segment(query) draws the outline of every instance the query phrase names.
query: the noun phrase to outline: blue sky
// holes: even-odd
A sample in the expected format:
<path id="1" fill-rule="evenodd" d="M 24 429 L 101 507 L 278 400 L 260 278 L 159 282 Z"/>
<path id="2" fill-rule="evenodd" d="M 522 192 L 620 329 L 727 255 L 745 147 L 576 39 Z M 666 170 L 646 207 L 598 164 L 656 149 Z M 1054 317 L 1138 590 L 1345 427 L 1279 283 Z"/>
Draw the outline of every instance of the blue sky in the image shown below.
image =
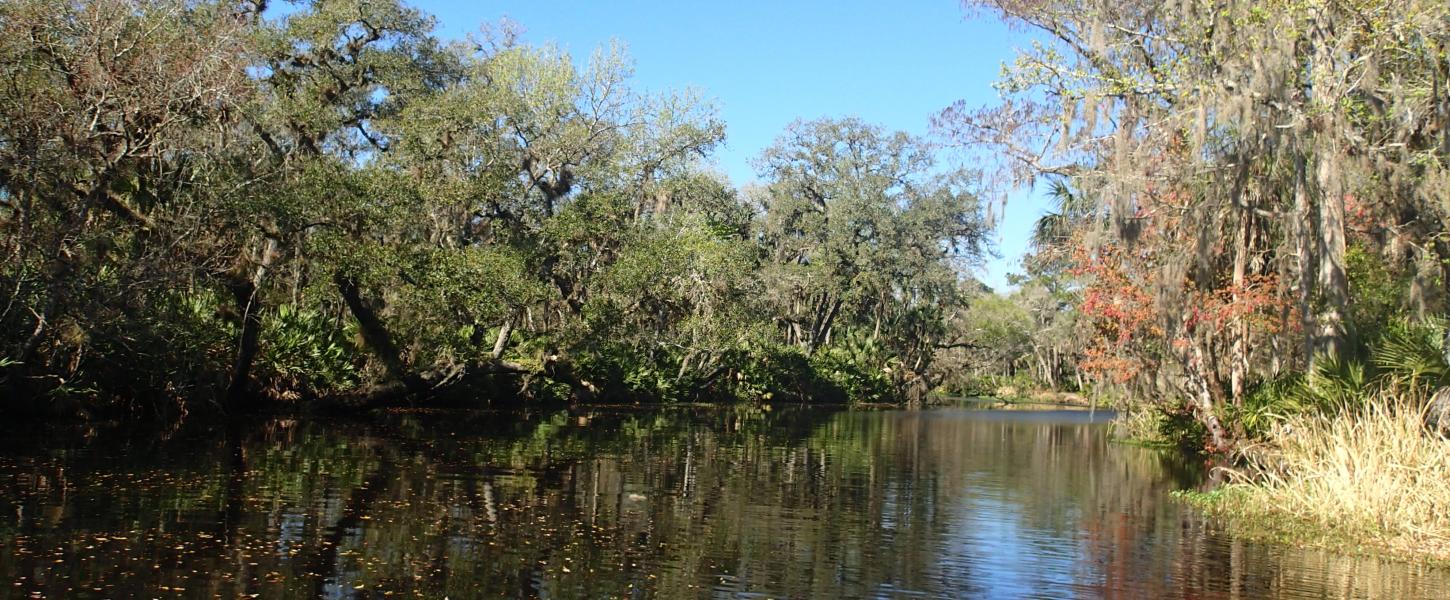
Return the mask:
<path id="1" fill-rule="evenodd" d="M 926 135 L 931 116 L 960 98 L 975 106 L 997 101 L 991 84 L 1025 37 L 988 17 L 967 18 L 957 0 L 843 1 L 810 0 L 678 2 L 631 0 L 510 0 L 485 3 L 429 0 L 412 3 L 437 17 L 440 36 L 458 39 L 506 16 L 523 28 L 524 43 L 557 45 L 581 61 L 612 39 L 625 44 L 636 65 L 636 88 L 649 91 L 694 88 L 715 101 L 728 128 L 726 146 L 715 154 L 720 167 L 738 186 L 756 179 L 750 163 L 793 119 L 854 116 L 888 128 Z M 1005 274 L 1015 269 L 1030 224 L 1043 209 L 1039 195 L 1021 194 L 1008 204 L 997 233 L 1002 259 L 991 259 L 979 277 L 997 289 L 1005 289 Z"/>

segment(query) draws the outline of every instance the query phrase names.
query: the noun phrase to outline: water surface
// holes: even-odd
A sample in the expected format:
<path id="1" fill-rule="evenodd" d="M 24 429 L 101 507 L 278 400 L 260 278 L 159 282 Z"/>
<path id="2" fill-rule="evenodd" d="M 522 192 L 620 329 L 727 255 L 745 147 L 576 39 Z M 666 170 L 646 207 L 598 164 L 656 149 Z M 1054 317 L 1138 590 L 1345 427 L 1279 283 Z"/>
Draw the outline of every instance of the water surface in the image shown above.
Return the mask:
<path id="1" fill-rule="evenodd" d="M 308 598 L 526 598 L 1098 598 L 1430 598 L 1450 596 L 1450 574 L 1436 569 L 1238 541 L 1169 497 L 1169 491 L 1197 486 L 1203 467 L 1184 456 L 1108 443 L 1105 412 L 957 409 L 873 412 L 726 408 L 664 411 L 580 411 L 522 415 L 483 412 L 392 415 L 368 420 L 274 420 L 222 430 L 68 436 L 30 429 L 7 431 L 0 447 L 0 598 Z"/>

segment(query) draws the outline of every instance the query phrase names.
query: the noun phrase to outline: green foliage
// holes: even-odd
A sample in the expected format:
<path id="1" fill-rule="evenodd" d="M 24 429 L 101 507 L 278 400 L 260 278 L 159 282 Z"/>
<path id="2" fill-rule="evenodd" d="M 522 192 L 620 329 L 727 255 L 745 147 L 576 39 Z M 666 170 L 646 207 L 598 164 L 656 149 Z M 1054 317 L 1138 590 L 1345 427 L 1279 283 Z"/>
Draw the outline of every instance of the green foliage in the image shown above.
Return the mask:
<path id="1" fill-rule="evenodd" d="M 1364 397 L 1371 383 L 1371 373 L 1361 361 L 1322 356 L 1315 360 L 1295 391 L 1298 407 L 1310 409 L 1319 409 L 1350 406 Z"/>
<path id="2" fill-rule="evenodd" d="M 1117 423 L 1118 430 L 1115 436 L 1118 442 L 1133 445 L 1160 448 L 1175 448 L 1189 452 L 1203 451 L 1202 442 L 1207 434 L 1205 427 L 1193 414 L 1174 406 L 1160 405 L 1136 408 L 1121 414 Z"/>
<path id="3" fill-rule="evenodd" d="M 1419 321 L 1399 319 L 1384 325 L 1378 338 L 1371 341 L 1366 350 L 1370 359 L 1319 357 L 1306 373 L 1294 373 L 1258 384 L 1246 397 L 1241 407 L 1229 409 L 1226 414 L 1230 421 L 1239 424 L 1247 435 L 1257 438 L 1269 434 L 1275 424 L 1303 415 L 1318 415 L 1357 411 L 1382 391 L 1413 392 L 1425 395 L 1440 386 L 1450 384 L 1450 367 L 1442 351 L 1446 325 L 1442 319 Z"/>
<path id="4" fill-rule="evenodd" d="M 1188 451 L 1203 451 L 1202 441 L 1208 438 L 1208 433 L 1203 423 L 1188 411 L 1175 408 L 1164 410 L 1158 429 L 1159 438 L 1172 441 L 1181 448 Z"/>
<path id="5" fill-rule="evenodd" d="M 797 344 L 813 357 L 839 329 L 868 330 L 898 362 L 889 374 L 898 394 L 920 402 L 939 376 L 931 367 L 947 334 L 946 316 L 963 302 L 961 266 L 980 259 L 986 223 L 976 193 L 977 182 L 974 172 L 938 168 L 929 143 L 902 132 L 890 132 L 853 118 L 798 121 L 756 163 L 769 185 L 754 194 L 764 208 L 759 231 L 766 262 L 761 274 L 767 290 L 766 303 L 782 328 L 787 342 Z M 884 365 L 843 366 L 853 361 L 831 358 L 824 366 L 848 387 L 873 396 L 875 372 Z"/>
<path id="6" fill-rule="evenodd" d="M 164 394 L 169 400 L 216 393 L 222 384 L 214 365 L 227 363 L 233 356 L 237 328 L 225 315 L 226 299 L 212 289 L 196 288 L 189 290 L 165 291 L 160 294 L 143 321 L 136 323 L 123 321 L 111 322 L 86 334 L 95 351 L 111 357 L 111 361 L 93 366 L 77 374 L 85 386 L 95 388 L 105 387 L 110 392 L 150 392 Z M 124 366 L 131 389 L 119 388 L 112 383 L 121 374 L 110 370 L 111 365 Z M 132 400 L 122 397 L 116 400 L 128 405 Z"/>
<path id="7" fill-rule="evenodd" d="M 226 302 L 221 295 L 210 289 L 201 288 L 192 290 L 169 293 L 158 305 L 159 311 L 154 320 L 154 330 L 159 338 L 164 339 L 170 354 L 197 357 L 199 364 L 230 352 L 230 342 L 238 332 L 236 326 L 223 316 Z"/>
<path id="8" fill-rule="evenodd" d="M 0 286 L 12 296 L 0 316 L 0 345 L 9 396 L 110 395 L 135 409 L 160 396 L 180 408 L 214 405 L 242 409 L 262 400 L 305 400 L 352 407 L 462 389 L 541 400 L 675 402 L 714 398 L 880 403 L 925 394 L 937 377 L 930 369 L 965 284 L 961 268 L 980 257 L 986 228 L 971 172 L 936 167 L 931 143 L 851 119 L 797 123 L 760 160 L 767 185 L 747 197 L 731 187 L 706 160 L 725 134 L 712 103 L 691 92 L 645 93 L 631 86 L 632 65 L 619 44 L 578 62 L 560 48 L 523 46 L 510 36 L 444 47 L 431 17 L 396 0 L 306 2 L 275 16 L 247 3 L 97 0 L 60 5 L 25 0 L 0 7 L 0 54 L 8 84 L 0 92 L 0 248 L 13 260 L 0 266 Z"/>
<path id="9" fill-rule="evenodd" d="M 828 383 L 831 392 L 841 393 L 847 403 L 876 403 L 889 402 L 895 399 L 896 393 L 890 373 L 901 368 L 900 361 L 877 339 L 856 330 L 851 330 L 810 358 L 810 366 L 821 379 Z"/>
<path id="10" fill-rule="evenodd" d="M 1396 272 L 1379 253 L 1375 252 L 1364 244 L 1351 244 L 1346 251 L 1345 262 L 1346 276 L 1354 302 L 1349 305 L 1346 317 L 1346 325 L 1351 334 L 1363 343 L 1379 339 L 1384 333 L 1383 329 L 1389 324 L 1407 317 L 1407 300 L 1412 279 L 1408 274 Z"/>
<path id="11" fill-rule="evenodd" d="M 357 334 L 339 326 L 338 319 L 328 317 L 317 311 L 298 308 L 289 304 L 283 304 L 263 319 L 262 338 L 263 357 L 258 366 L 259 375 L 269 382 L 269 389 L 296 390 L 312 394 L 325 393 L 345 388 L 358 382 L 359 375 L 353 363 L 357 352 L 350 342 Z"/>
<path id="12" fill-rule="evenodd" d="M 731 387 L 735 397 L 744 401 L 805 401 L 814 399 L 817 387 L 810 359 L 801 348 L 791 345 L 765 344 L 742 353 L 738 377 Z"/>
<path id="13" fill-rule="evenodd" d="M 1363 403 L 1377 388 L 1373 369 L 1361 361 L 1352 359 L 1338 359 L 1325 356 L 1318 358 L 1306 373 L 1293 373 L 1258 384 L 1247 396 L 1240 407 L 1226 409 L 1225 414 L 1228 421 L 1237 424 L 1247 436 L 1258 438 L 1269 433 L 1274 425 L 1292 417 L 1305 414 L 1321 414 L 1338 410 L 1353 410 Z"/>
<path id="14" fill-rule="evenodd" d="M 1004 400 L 1018 400 L 1027 397 L 1027 393 L 1037 388 L 1039 383 L 1026 371 L 1019 371 L 1013 375 L 991 374 L 967 378 L 962 381 L 958 387 L 954 387 L 951 391 L 957 395 L 972 397 L 999 397 Z"/>
<path id="15" fill-rule="evenodd" d="M 1272 427 L 1290 417 L 1310 409 L 1305 401 L 1306 397 L 1302 392 L 1304 378 L 1300 373 L 1259 383 L 1244 399 L 1241 406 L 1231 407 L 1226 411 L 1226 417 L 1241 428 L 1246 435 L 1252 438 L 1260 438 L 1270 431 Z"/>
<path id="16" fill-rule="evenodd" d="M 530 378 L 525 382 L 523 392 L 541 403 L 550 404 L 558 404 L 566 402 L 572 399 L 573 390 L 568 384 L 554 379 L 541 377 Z"/>
<path id="17" fill-rule="evenodd" d="M 1444 319 L 1413 321 L 1401 319 L 1389 323 L 1372 349 L 1370 363 L 1379 374 L 1383 384 L 1403 389 L 1430 390 L 1450 383 L 1450 365 L 1445 354 L 1447 329 Z"/>

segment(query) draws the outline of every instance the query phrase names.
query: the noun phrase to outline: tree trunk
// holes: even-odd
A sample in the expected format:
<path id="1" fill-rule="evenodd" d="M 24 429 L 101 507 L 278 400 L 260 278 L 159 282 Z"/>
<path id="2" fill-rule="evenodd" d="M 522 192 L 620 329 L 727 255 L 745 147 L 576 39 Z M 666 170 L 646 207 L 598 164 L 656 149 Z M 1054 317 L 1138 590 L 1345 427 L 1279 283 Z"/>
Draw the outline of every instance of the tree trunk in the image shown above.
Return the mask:
<path id="1" fill-rule="evenodd" d="M 1312 106 L 1316 112 L 1315 140 L 1316 182 L 1319 198 L 1317 214 L 1318 252 L 1318 281 L 1322 298 L 1322 305 L 1316 319 L 1318 328 L 1317 350 L 1333 355 L 1341 354 L 1345 333 L 1343 319 L 1349 296 L 1344 263 L 1346 250 L 1344 195 L 1339 176 L 1342 150 L 1340 146 L 1337 100 L 1340 94 L 1335 85 L 1337 80 L 1334 62 L 1334 48 L 1330 47 L 1332 20 L 1328 13 L 1330 6 L 1318 7 L 1312 34 L 1314 53 L 1311 72 Z"/>
<path id="2" fill-rule="evenodd" d="M 1209 437 L 1209 451 L 1216 453 L 1225 453 L 1232 449 L 1231 436 L 1218 417 L 1216 409 L 1215 395 L 1208 378 L 1205 374 L 1207 370 L 1203 351 L 1200 344 L 1194 343 L 1193 355 L 1186 370 L 1189 388 L 1193 401 L 1193 411 L 1197 419 L 1207 430 Z"/>
<path id="3" fill-rule="evenodd" d="M 468 366 L 451 366 L 418 373 L 411 373 L 385 381 L 364 386 L 322 399 L 323 406 L 343 407 L 352 410 L 361 410 L 387 406 L 407 398 L 427 393 L 433 393 L 481 377 L 497 375 L 534 375 L 538 373 L 508 361 L 497 360 Z"/>
<path id="4" fill-rule="evenodd" d="M 1307 166 L 1305 157 L 1296 157 L 1296 172 L 1294 190 L 1294 222 L 1295 258 L 1298 279 L 1296 299 L 1298 304 L 1302 354 L 1306 362 L 1313 359 L 1315 349 L 1314 338 L 1314 325 L 1312 301 L 1316 278 L 1315 273 L 1316 268 L 1313 220 L 1311 216 L 1311 203 L 1307 180 Z"/>
<path id="5" fill-rule="evenodd" d="M 263 311 L 257 298 L 265 277 L 277 255 L 277 241 L 269 236 L 264 241 L 256 267 L 250 277 L 237 279 L 229 286 L 239 313 L 241 326 L 238 344 L 238 351 L 233 364 L 225 401 L 228 409 L 240 408 L 249 390 L 253 365 L 259 350 L 260 335 L 262 324 L 261 315 Z"/>
<path id="6" fill-rule="evenodd" d="M 501 326 L 490 355 L 493 360 L 497 360 L 501 359 L 507 347 L 514 325 L 515 317 L 511 316 L 504 321 Z"/>
<path id="7" fill-rule="evenodd" d="M 416 392 L 425 390 L 426 386 L 419 379 L 417 375 L 409 372 L 403 360 L 401 352 L 381 318 L 364 298 L 356 281 L 339 273 L 334 276 L 334 282 L 350 311 L 359 324 L 359 328 L 364 341 L 383 364 L 389 375 Z"/>
<path id="8" fill-rule="evenodd" d="M 537 372 L 501 359 L 513 326 L 513 317 L 506 320 L 495 343 L 492 358 L 487 362 L 464 365 L 451 365 L 418 373 L 410 371 L 404 361 L 401 353 L 381 317 L 363 296 L 355 280 L 340 274 L 335 274 L 334 281 L 348 308 L 358 322 L 364 341 L 385 366 L 391 380 L 365 386 L 330 398 L 330 402 L 356 409 L 383 406 L 404 398 L 431 393 L 477 377 L 502 374 L 533 375 Z M 587 385 L 565 379 L 560 380 L 577 388 Z"/>
<path id="9" fill-rule="evenodd" d="M 818 314 L 812 327 L 806 350 L 808 355 L 813 355 L 817 350 L 828 338 L 831 332 L 834 320 L 838 314 L 843 301 L 839 298 L 830 301 L 821 303 L 826 312 Z"/>
<path id="10" fill-rule="evenodd" d="M 1245 318 L 1238 315 L 1231 324 L 1233 335 L 1230 371 L 1230 398 L 1234 405 L 1241 405 L 1248 366 L 1248 345 L 1249 329 Z M 1248 256 L 1250 252 L 1251 214 L 1248 210 L 1241 210 L 1240 215 L 1240 222 L 1236 232 L 1232 284 L 1233 288 L 1232 301 L 1236 308 L 1244 301 L 1243 297 L 1247 283 Z"/>

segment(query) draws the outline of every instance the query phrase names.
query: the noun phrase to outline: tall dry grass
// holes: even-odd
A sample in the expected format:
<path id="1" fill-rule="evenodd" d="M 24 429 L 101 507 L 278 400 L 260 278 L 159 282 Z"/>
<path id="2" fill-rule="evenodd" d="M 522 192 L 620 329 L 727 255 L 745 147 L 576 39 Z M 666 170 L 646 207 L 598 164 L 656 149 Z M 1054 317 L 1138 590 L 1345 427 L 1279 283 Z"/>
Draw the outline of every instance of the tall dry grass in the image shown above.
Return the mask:
<path id="1" fill-rule="evenodd" d="M 1293 417 L 1270 433 L 1266 451 L 1255 453 L 1246 468 L 1236 472 L 1234 480 L 1221 495 L 1221 508 L 1297 542 L 1364 546 L 1408 558 L 1450 561 L 1450 440 L 1425 431 L 1421 406 L 1415 397 L 1382 390 L 1360 406 L 1331 414 Z"/>

